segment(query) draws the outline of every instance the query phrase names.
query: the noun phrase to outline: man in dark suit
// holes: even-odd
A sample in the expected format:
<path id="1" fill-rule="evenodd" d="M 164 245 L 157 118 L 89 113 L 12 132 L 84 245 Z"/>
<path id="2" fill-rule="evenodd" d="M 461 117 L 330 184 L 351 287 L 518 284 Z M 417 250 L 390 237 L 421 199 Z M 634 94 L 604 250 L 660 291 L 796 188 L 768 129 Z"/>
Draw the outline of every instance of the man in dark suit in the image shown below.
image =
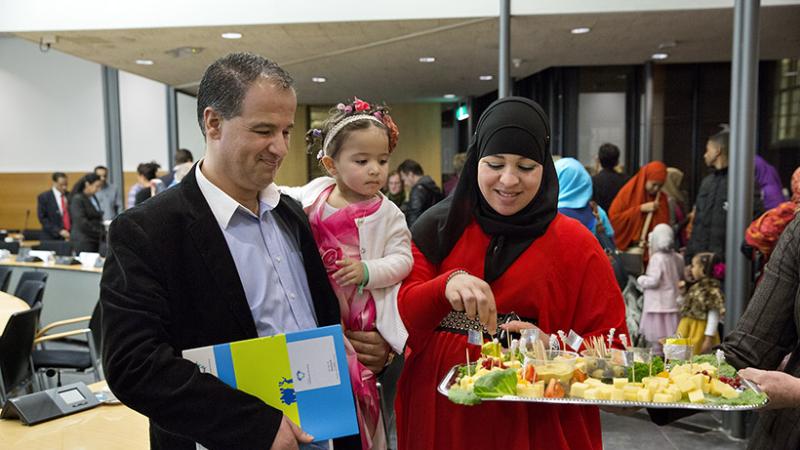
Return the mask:
<path id="1" fill-rule="evenodd" d="M 295 449 L 313 440 L 296 425 L 256 397 L 230 387 L 210 374 L 201 373 L 195 364 L 180 357 L 182 350 L 296 330 L 341 323 L 338 302 L 331 288 L 302 207 L 279 192 L 272 181 L 288 149 L 288 137 L 294 121 L 296 98 L 290 76 L 274 63 L 254 54 L 234 53 L 214 62 L 205 72 L 198 91 L 198 117 L 207 142 L 206 155 L 177 186 L 124 213 L 111 224 L 108 255 L 101 282 L 103 360 L 109 386 L 123 403 L 149 417 L 151 449 L 195 449 L 195 442 L 211 449 Z M 374 332 L 349 337 L 364 364 L 375 372 L 381 369 L 388 356 L 388 345 Z M 336 443 L 336 448 L 361 448 L 358 435 Z"/>
<path id="2" fill-rule="evenodd" d="M 67 191 L 68 182 L 66 174 L 59 172 L 54 172 L 51 177 L 53 183 L 51 189 L 38 195 L 37 200 L 37 214 L 45 240 L 66 240 L 70 239 L 71 219 L 69 213 L 69 205 Z"/>

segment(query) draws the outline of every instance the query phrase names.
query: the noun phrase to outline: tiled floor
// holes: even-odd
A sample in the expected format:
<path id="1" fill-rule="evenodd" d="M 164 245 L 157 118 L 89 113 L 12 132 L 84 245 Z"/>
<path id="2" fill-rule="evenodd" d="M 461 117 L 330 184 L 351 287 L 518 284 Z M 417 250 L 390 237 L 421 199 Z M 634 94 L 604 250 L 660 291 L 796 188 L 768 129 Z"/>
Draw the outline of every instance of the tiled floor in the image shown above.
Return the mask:
<path id="1" fill-rule="evenodd" d="M 707 450 L 745 449 L 747 445 L 746 441 L 729 438 L 721 429 L 721 416 L 704 413 L 683 419 L 671 425 L 661 427 L 652 423 L 646 413 L 638 413 L 631 416 L 622 416 L 601 412 L 604 448 L 611 450 L 617 449 L 666 450 L 702 449 Z"/>

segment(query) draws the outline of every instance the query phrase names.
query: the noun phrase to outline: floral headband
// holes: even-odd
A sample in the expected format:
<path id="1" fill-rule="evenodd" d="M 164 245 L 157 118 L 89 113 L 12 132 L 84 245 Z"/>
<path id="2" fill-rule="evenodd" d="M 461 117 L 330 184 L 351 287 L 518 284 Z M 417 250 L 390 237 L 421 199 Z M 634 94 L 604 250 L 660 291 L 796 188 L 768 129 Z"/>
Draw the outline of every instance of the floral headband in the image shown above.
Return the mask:
<path id="1" fill-rule="evenodd" d="M 352 104 L 346 105 L 340 102 L 335 108 L 346 115 L 353 114 L 338 123 L 325 135 L 322 147 L 316 156 L 318 160 L 322 159 L 327 153 L 328 147 L 336 135 L 349 124 L 362 120 L 369 120 L 386 126 L 389 131 L 390 141 L 390 153 L 396 145 L 399 134 L 395 123 L 386 111 L 379 109 L 370 114 L 369 110 L 376 107 L 356 97 Z M 323 131 L 319 129 L 313 129 L 312 133 L 314 137 L 319 138 L 323 136 Z"/>

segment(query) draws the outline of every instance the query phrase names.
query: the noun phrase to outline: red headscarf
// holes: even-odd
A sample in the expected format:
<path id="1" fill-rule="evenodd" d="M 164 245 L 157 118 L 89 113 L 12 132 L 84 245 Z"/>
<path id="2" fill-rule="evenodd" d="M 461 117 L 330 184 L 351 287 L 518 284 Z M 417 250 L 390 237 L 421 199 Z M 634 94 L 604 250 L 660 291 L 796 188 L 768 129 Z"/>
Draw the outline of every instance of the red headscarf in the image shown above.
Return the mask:
<path id="1" fill-rule="evenodd" d="M 788 224 L 794 219 L 800 204 L 800 167 L 793 174 L 791 181 L 792 196 L 791 201 L 785 202 L 772 209 L 767 211 L 761 216 L 751 223 L 745 233 L 745 241 L 751 246 L 757 249 L 768 258 L 773 250 L 780 236 Z"/>
<path id="2" fill-rule="evenodd" d="M 633 243 L 640 239 L 647 213 L 641 212 L 640 208 L 642 204 L 656 200 L 655 196 L 647 193 L 645 187 L 647 180 L 663 184 L 668 176 L 665 164 L 659 161 L 655 161 L 646 165 L 622 187 L 614 199 L 608 212 L 615 235 L 616 246 L 621 250 L 625 250 Z M 669 209 L 667 195 L 662 193 L 659 197 L 659 207 L 654 213 L 649 227 L 648 232 L 658 224 L 669 222 Z"/>

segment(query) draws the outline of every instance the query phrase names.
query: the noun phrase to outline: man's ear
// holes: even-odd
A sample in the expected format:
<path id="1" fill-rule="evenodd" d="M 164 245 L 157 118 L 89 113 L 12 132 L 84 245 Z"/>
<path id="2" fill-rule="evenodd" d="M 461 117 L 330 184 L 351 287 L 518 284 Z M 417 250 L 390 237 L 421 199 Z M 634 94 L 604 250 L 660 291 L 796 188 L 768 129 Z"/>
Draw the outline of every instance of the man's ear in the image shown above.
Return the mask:
<path id="1" fill-rule="evenodd" d="M 335 177 L 338 173 L 335 166 L 335 161 L 330 156 L 326 155 L 320 160 L 322 164 L 330 176 Z"/>
<path id="2" fill-rule="evenodd" d="M 222 118 L 217 111 L 210 107 L 206 107 L 203 112 L 203 120 L 205 131 L 206 139 L 212 139 L 216 140 L 220 138 L 221 134 L 221 130 Z"/>

